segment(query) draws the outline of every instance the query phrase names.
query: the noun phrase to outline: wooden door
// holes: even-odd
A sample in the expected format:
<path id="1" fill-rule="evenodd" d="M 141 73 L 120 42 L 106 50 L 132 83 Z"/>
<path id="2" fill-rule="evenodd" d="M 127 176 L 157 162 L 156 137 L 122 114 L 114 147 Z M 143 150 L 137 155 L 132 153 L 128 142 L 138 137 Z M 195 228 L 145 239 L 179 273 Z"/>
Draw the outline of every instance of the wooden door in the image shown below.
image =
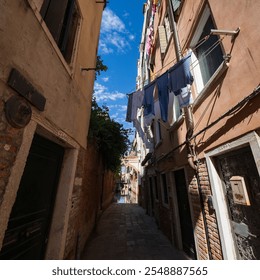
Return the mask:
<path id="1" fill-rule="evenodd" d="M 35 135 L 31 147 L 23 175 L 20 184 L 16 199 L 11 213 L 0 256 L 1 259 L 44 259 L 45 249 L 48 240 L 48 236 L 54 203 L 64 151 L 62 147 L 40 136 Z"/>
<path id="2" fill-rule="evenodd" d="M 260 184 L 260 180 L 253 155 L 249 146 L 217 157 L 221 177 L 223 182 L 227 205 L 228 210 L 230 217 L 231 226 L 233 229 L 234 242 L 236 245 L 238 257 L 240 259 L 260 259 Z M 234 176 L 244 177 L 245 189 L 249 197 L 250 205 L 245 205 L 239 204 L 234 199 L 230 179 Z"/>

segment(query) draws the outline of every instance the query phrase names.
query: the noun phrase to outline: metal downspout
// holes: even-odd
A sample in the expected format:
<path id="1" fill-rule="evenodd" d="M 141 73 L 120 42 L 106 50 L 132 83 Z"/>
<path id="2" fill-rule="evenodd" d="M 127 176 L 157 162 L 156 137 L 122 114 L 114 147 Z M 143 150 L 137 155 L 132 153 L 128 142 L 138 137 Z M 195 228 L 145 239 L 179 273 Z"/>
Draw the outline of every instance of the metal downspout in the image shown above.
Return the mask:
<path id="1" fill-rule="evenodd" d="M 194 157 L 195 157 L 194 153 L 193 146 L 190 141 L 191 138 L 193 134 L 194 128 L 194 121 L 191 106 L 189 106 L 184 108 L 184 112 L 187 130 L 186 136 L 186 140 L 187 144 L 186 143 L 188 153 L 187 157 L 189 165 L 190 165 L 192 169 L 197 170 L 197 166 L 194 163 Z M 177 61 L 178 62 L 182 59 L 181 49 L 176 23 L 174 17 L 173 11 L 174 10 L 170 9 L 172 14 L 173 24 L 173 32 L 175 49 Z"/>
<path id="2" fill-rule="evenodd" d="M 207 226 L 206 216 L 202 191 L 201 185 L 200 184 L 198 168 L 198 162 L 195 158 L 195 152 L 194 147 L 191 143 L 191 139 L 193 135 L 194 129 L 194 121 L 191 106 L 186 106 L 188 107 L 184 107 L 184 113 L 187 131 L 186 134 L 187 159 L 190 166 L 196 173 L 196 177 L 198 185 L 198 189 L 200 198 L 200 202 L 202 211 L 203 222 L 205 230 L 206 240 L 208 249 L 208 253 L 209 259 L 212 259 L 212 256 L 210 248 L 209 238 L 209 234 Z M 180 61 L 182 57 L 181 50 L 177 28 L 173 11 L 172 6 L 170 7 L 171 14 L 173 21 L 173 32 L 175 49 L 177 61 Z"/>

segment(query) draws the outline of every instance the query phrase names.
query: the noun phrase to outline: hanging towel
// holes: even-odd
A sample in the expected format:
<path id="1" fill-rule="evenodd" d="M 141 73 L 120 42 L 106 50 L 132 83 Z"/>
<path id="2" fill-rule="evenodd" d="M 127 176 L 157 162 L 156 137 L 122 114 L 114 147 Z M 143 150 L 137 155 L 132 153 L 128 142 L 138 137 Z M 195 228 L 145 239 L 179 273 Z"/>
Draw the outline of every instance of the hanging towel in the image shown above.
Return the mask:
<path id="1" fill-rule="evenodd" d="M 192 95 L 190 89 L 190 87 L 188 86 L 186 87 L 181 89 L 181 93 L 178 95 L 177 96 L 179 102 L 180 108 L 186 107 L 192 104 L 193 102 Z"/>
<path id="2" fill-rule="evenodd" d="M 193 81 L 193 77 L 190 71 L 190 69 L 191 51 L 187 56 L 183 58 L 176 64 L 171 68 L 169 70 L 169 87 L 171 91 L 173 91 L 176 96 L 180 94 L 181 93 L 181 89 L 186 87 L 188 84 L 191 85 Z"/>
<path id="3" fill-rule="evenodd" d="M 154 114 L 154 106 L 153 89 L 154 91 L 155 82 L 152 82 L 144 88 L 144 96 L 142 105 L 144 106 L 144 116 L 151 114 Z"/>
<path id="4" fill-rule="evenodd" d="M 144 97 L 144 92 L 142 89 L 141 91 L 137 91 L 133 93 L 132 100 L 132 110 L 131 119 L 132 121 L 136 119 L 137 117 L 137 112 L 138 108 L 141 108 Z"/>
<path id="5" fill-rule="evenodd" d="M 128 122 L 132 122 L 132 105 L 133 95 L 132 93 L 128 95 L 128 103 L 127 107 L 126 120 Z"/>
<path id="6" fill-rule="evenodd" d="M 161 115 L 161 119 L 165 122 L 167 121 L 168 115 L 168 105 L 169 101 L 168 82 L 168 71 L 158 77 L 156 81 L 158 88 L 158 92 L 160 107 Z"/>

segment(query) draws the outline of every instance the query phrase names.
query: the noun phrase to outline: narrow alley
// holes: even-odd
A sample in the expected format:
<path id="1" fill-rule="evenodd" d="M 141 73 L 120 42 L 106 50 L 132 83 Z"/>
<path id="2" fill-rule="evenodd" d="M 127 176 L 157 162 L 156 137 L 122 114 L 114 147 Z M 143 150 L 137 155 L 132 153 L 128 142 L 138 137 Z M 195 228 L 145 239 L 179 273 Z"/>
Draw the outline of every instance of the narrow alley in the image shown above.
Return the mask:
<path id="1" fill-rule="evenodd" d="M 175 249 L 168 240 L 158 228 L 153 218 L 145 214 L 145 210 L 137 204 L 129 203 L 117 203 L 115 202 L 107 209 L 101 217 L 96 229 L 89 241 L 82 256 L 82 259 L 97 260 L 146 260 L 150 259 L 157 260 L 179 260 L 188 259 L 185 255 Z M 120 202 L 125 197 L 121 197 Z"/>
<path id="2" fill-rule="evenodd" d="M 230 0 L 150 0 L 128 1 L 88 0 L 0 0 L 0 260 L 69 260 L 68 266 L 75 260 L 137 260 L 146 260 L 149 266 L 152 260 L 184 260 L 185 265 L 191 260 L 260 260 L 260 53 L 257 47 L 260 43 L 260 1 Z M 40 277 L 51 278 L 37 271 L 34 280 Z M 229 268 L 231 278 L 242 279 L 239 273 L 237 278 Z M 11 264 L 11 274 L 16 266 Z M 5 277 L 1 278 L 12 279 L 10 274 Z M 87 261 L 81 266 L 89 266 Z"/>

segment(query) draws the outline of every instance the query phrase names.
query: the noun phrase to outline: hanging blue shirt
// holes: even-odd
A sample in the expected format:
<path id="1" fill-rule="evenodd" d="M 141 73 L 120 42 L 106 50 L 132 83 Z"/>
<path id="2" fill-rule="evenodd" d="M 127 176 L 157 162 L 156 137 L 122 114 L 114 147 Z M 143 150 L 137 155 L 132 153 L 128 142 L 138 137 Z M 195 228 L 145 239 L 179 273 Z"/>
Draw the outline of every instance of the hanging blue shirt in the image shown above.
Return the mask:
<path id="1" fill-rule="evenodd" d="M 131 119 L 132 111 L 132 106 L 133 94 L 129 94 L 128 97 L 128 103 L 127 107 L 126 120 L 128 122 L 132 122 L 132 117 Z"/>
<path id="2" fill-rule="evenodd" d="M 157 78 L 156 83 L 157 81 L 158 91 L 159 100 L 161 115 L 161 117 L 164 122 L 166 122 L 168 118 L 168 105 L 169 101 L 168 82 L 168 71 Z"/>
<path id="3" fill-rule="evenodd" d="M 148 115 L 149 114 L 154 114 L 154 101 L 153 94 L 155 83 L 154 81 L 145 87 L 144 88 L 144 97 L 142 105 L 144 106 L 144 116 Z"/>
<path id="4" fill-rule="evenodd" d="M 173 91 L 176 96 L 180 94 L 181 93 L 181 89 L 187 86 L 188 84 L 191 85 L 194 79 L 190 71 L 190 69 L 191 51 L 186 57 L 182 58 L 179 62 L 169 69 L 169 87 L 171 91 Z"/>

